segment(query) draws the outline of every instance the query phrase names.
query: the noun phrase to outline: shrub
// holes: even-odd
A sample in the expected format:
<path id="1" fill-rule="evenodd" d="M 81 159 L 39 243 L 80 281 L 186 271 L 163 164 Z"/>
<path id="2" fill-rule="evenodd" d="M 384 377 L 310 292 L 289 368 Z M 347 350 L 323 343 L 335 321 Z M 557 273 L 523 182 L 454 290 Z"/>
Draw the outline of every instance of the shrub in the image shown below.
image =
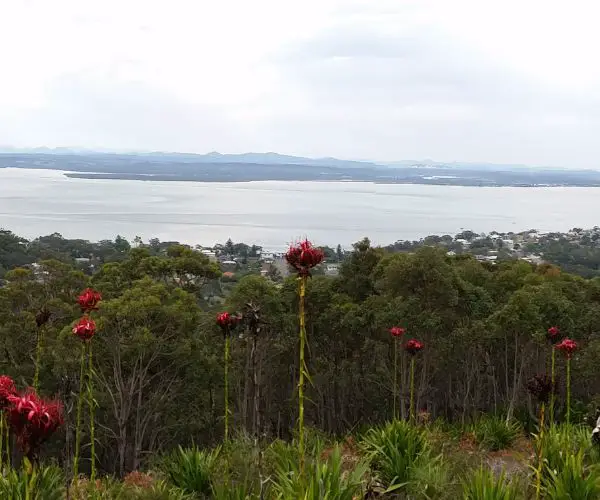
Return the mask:
<path id="1" fill-rule="evenodd" d="M 496 416 L 485 416 L 473 425 L 473 433 L 478 444 L 488 450 L 495 451 L 510 448 L 522 433 L 522 426 L 515 420 L 507 421 L 503 418 Z"/>
<path id="2" fill-rule="evenodd" d="M 34 467 L 29 475 L 22 469 L 8 469 L 4 476 L 0 475 L 0 498 L 15 500 L 62 500 L 65 496 L 64 478 L 62 472 L 58 467 L 52 466 L 45 467 Z M 24 466 L 26 468 L 31 466 L 27 461 Z"/>
<path id="3" fill-rule="evenodd" d="M 286 499 L 321 500 L 325 497 L 329 500 L 352 500 L 358 496 L 362 497 L 364 486 L 364 481 L 368 468 L 366 463 L 360 462 L 351 469 L 346 471 L 343 470 L 343 462 L 340 447 L 335 446 L 327 459 L 317 458 L 306 463 L 304 475 L 300 475 L 297 457 L 283 446 L 279 444 L 273 452 L 275 456 L 275 476 L 272 486 L 273 498 Z"/>
<path id="4" fill-rule="evenodd" d="M 425 432 L 404 421 L 394 421 L 382 427 L 372 429 L 365 434 L 362 440 L 362 446 L 368 456 L 371 466 L 388 491 L 406 492 L 413 498 L 425 498 L 429 499 L 446 497 L 451 483 L 449 470 L 441 455 L 434 455 L 430 444 L 426 436 Z"/>
<path id="5" fill-rule="evenodd" d="M 215 464 L 220 452 L 220 448 L 210 451 L 201 450 L 195 447 L 185 449 L 180 447 L 164 459 L 163 464 L 163 469 L 170 482 L 178 488 L 189 494 L 210 495 L 212 490 L 211 485 L 211 479 Z"/>
<path id="6" fill-rule="evenodd" d="M 474 471 L 463 484 L 463 496 L 464 500 L 516 500 L 525 497 L 523 493 L 525 487 L 515 480 L 509 480 L 506 476 L 504 472 L 497 476 L 488 468 L 481 467 Z"/>
<path id="7" fill-rule="evenodd" d="M 580 449 L 576 454 L 567 454 L 564 459 L 560 469 L 548 469 L 546 476 L 545 498 L 549 500 L 561 500 L 566 499 L 589 500 L 600 498 L 600 471 L 596 465 L 586 466 L 584 458 L 584 450 Z"/>
<path id="8" fill-rule="evenodd" d="M 536 453 L 541 449 L 543 461 L 546 465 L 545 472 L 552 471 L 556 473 L 565 467 L 568 456 L 582 452 L 583 461 L 590 461 L 595 452 L 591 443 L 590 432 L 587 428 L 576 425 L 561 424 L 551 427 L 545 431 L 541 440 L 536 440 Z"/>

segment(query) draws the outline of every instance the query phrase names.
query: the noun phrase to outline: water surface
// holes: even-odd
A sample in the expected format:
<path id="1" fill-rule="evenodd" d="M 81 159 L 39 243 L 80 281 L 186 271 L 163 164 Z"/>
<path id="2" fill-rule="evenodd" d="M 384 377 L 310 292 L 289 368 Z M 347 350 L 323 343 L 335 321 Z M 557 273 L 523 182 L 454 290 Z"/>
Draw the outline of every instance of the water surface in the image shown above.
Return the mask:
<path id="1" fill-rule="evenodd" d="M 454 234 L 465 228 L 479 232 L 500 231 L 520 231 L 534 228 L 545 231 L 565 231 L 574 227 L 592 227 L 600 223 L 600 188 L 553 187 L 529 188 L 501 187 L 496 188 L 330 182 L 300 182 L 266 181 L 242 183 L 210 183 L 72 179 L 57 171 L 14 169 L 0 169 L 0 226 L 28 238 L 58 232 L 67 237 L 95 240 L 113 238 L 118 234 L 131 239 L 137 235 L 146 240 L 152 237 L 206 245 L 232 240 L 259 244 L 272 250 L 282 249 L 292 240 L 305 235 L 319 244 L 347 246 L 367 235 L 375 244 L 387 244 L 400 239 L 416 239 L 432 234 Z"/>

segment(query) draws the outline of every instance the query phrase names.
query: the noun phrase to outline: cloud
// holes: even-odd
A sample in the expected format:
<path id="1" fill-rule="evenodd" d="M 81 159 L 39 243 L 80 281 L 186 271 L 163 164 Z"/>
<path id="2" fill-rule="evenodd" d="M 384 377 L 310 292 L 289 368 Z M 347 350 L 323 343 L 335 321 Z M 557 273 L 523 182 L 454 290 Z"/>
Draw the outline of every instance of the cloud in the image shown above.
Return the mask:
<path id="1" fill-rule="evenodd" d="M 425 158 L 596 167 L 600 148 L 593 134 L 600 124 L 600 69 L 593 63 L 599 38 L 592 21 L 600 8 L 590 2 L 575 2 L 567 9 L 551 2 L 507 0 L 500 5 L 474 1 L 312 0 L 296 5 L 270 0 L 251 2 L 229 0 L 216 4 L 177 0 L 171 5 L 133 0 L 124 4 L 115 0 L 93 3 L 65 0 L 49 3 L 36 0 L 11 6 L 3 16 L 0 45 L 11 48 L 4 61 L 9 77 L 0 81 L 0 132 L 4 141 L 20 145 L 71 145 L 125 148 L 231 152 L 271 150 L 295 154 L 391 160 Z M 22 23 L 28 23 L 30 36 L 22 37 Z"/>

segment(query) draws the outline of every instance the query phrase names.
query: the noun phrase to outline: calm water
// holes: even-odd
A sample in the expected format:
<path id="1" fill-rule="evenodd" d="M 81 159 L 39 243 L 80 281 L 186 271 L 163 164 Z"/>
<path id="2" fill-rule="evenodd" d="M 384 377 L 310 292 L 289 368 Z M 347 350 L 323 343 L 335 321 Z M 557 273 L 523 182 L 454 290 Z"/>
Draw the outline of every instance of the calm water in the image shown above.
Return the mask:
<path id="1" fill-rule="evenodd" d="M 455 234 L 463 228 L 478 231 L 518 231 L 534 228 L 541 230 L 567 230 L 573 227 L 590 227 L 600 224 L 600 188 L 488 188 L 409 185 L 377 185 L 365 183 L 284 182 L 276 181 L 241 183 L 150 182 L 132 181 L 69 179 L 56 171 L 0 169 L 0 226 L 28 238 L 57 231 L 67 237 L 77 237 L 94 240 L 110 238 L 120 234 L 131 239 L 137 235 L 146 240 L 152 237 L 208 245 L 231 238 L 235 241 L 253 242 L 274 250 L 284 248 L 287 243 L 305 235 L 319 244 L 347 246 L 366 235 L 376 244 L 386 244 L 401 239 L 416 239 L 431 234 Z"/>

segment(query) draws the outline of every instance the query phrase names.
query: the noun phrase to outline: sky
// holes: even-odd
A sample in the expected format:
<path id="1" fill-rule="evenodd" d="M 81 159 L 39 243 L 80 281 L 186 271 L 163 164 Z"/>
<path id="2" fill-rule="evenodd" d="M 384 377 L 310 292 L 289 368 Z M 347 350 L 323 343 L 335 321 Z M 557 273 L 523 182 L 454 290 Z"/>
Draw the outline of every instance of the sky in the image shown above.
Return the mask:
<path id="1" fill-rule="evenodd" d="M 215 2 L 192 0 L 22 0 L 3 4 L 0 19 L 0 144 L 22 147 L 59 146 L 137 150 L 238 153 L 250 151 L 388 161 L 414 159 L 528 164 L 600 169 L 600 65 L 598 61 L 600 4 L 595 1 L 449 0 L 222 0 Z"/>

